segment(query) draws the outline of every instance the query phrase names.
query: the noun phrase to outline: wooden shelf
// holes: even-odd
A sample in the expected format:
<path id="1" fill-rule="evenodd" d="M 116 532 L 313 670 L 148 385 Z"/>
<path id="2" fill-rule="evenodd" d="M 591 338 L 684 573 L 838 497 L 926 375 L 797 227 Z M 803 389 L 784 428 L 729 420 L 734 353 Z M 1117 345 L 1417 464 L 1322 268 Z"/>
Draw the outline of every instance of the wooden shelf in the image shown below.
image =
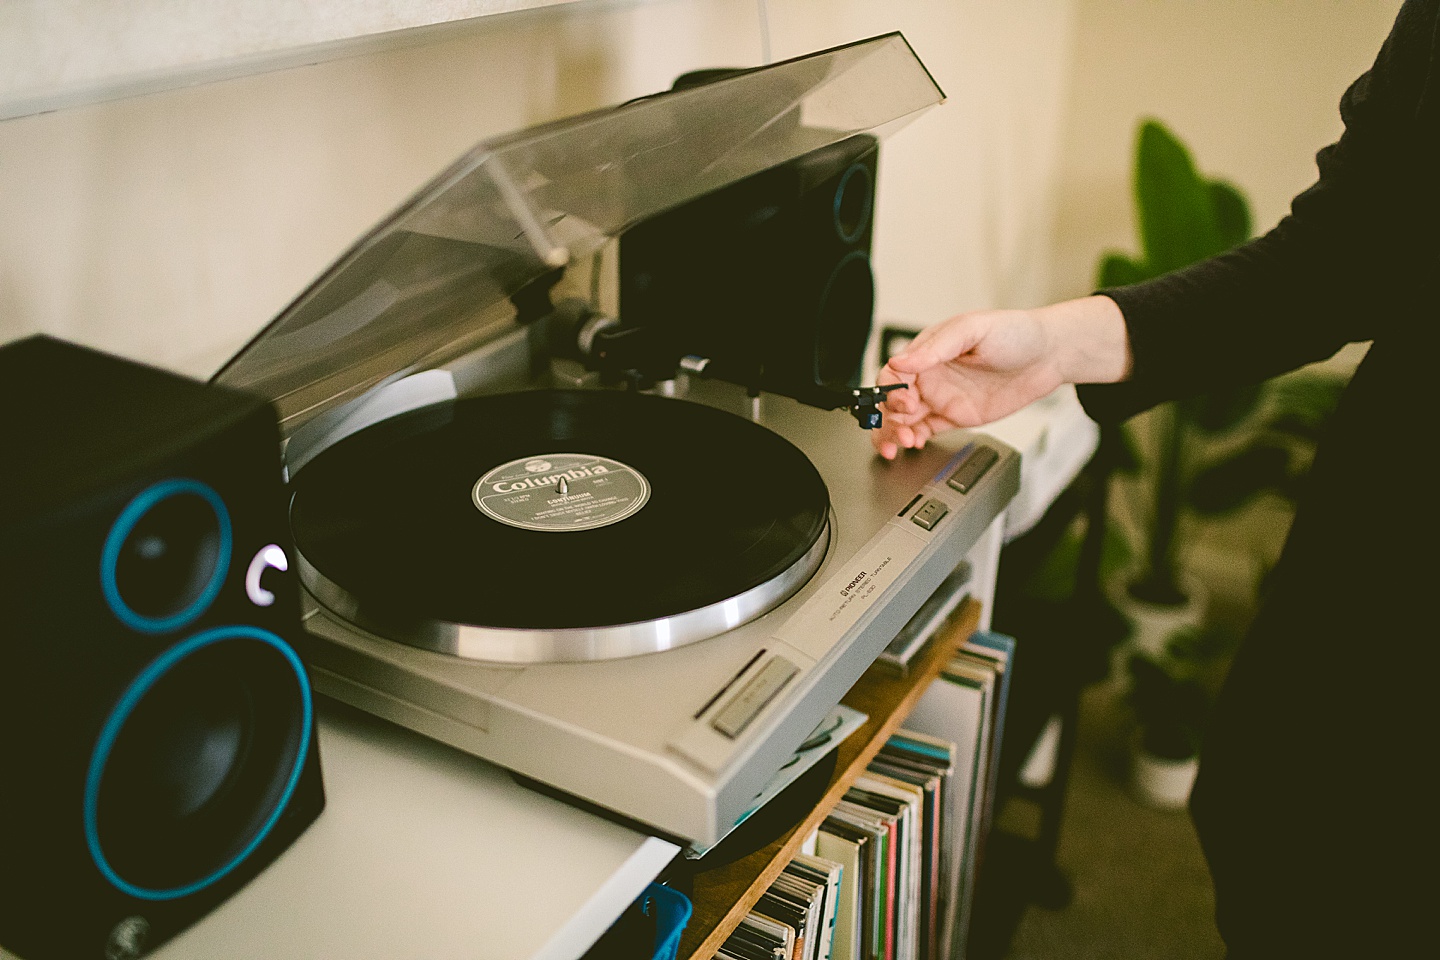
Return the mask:
<path id="1" fill-rule="evenodd" d="M 678 956 L 690 960 L 709 960 L 799 849 L 807 836 L 820 824 L 886 742 L 902 726 L 916 702 L 979 624 L 980 604 L 968 599 L 919 655 L 910 674 L 902 678 L 880 666 L 872 666 L 841 701 L 869 716 L 866 722 L 839 745 L 835 772 L 819 804 L 808 816 L 780 838 L 747 857 L 695 876 L 693 893 L 694 911 L 682 937 Z"/>

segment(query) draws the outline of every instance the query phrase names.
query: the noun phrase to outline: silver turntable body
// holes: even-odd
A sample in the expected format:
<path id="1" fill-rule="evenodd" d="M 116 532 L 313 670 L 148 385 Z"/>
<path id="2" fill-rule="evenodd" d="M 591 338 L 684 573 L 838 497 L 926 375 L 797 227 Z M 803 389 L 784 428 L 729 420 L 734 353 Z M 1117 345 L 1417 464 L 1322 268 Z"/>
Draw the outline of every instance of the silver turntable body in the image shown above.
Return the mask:
<path id="1" fill-rule="evenodd" d="M 302 581 L 312 590 L 305 623 L 312 636 L 302 651 L 319 691 L 676 837 L 712 845 L 752 808 L 756 795 L 1003 512 L 1019 488 L 1020 456 L 984 433 L 958 431 L 890 463 L 875 456 L 865 435 L 844 412 L 819 410 L 780 396 L 762 395 L 756 404 L 739 388 L 707 381 L 680 386 L 685 396 L 754 419 L 797 445 L 818 469 L 832 495 L 828 542 L 816 573 L 781 603 L 747 623 L 739 607 L 729 612 L 738 625 L 713 637 L 665 649 L 663 624 L 644 633 L 657 652 L 588 662 L 502 663 L 475 660 L 377 636 L 315 598 L 324 584 L 302 559 Z M 558 603 L 567 577 L 604 577 L 618 590 L 644 590 L 600 557 L 559 557 L 535 576 L 554 578 Z M 764 464 L 736 464 L 736 483 L 764 484 Z M 683 529 L 668 549 L 687 549 Z"/>
<path id="2" fill-rule="evenodd" d="M 1020 485 L 1019 454 L 981 433 L 954 432 L 890 463 L 876 457 L 860 424 L 872 423 L 880 388 L 854 388 L 856 378 L 820 348 L 811 361 L 787 339 L 803 326 L 791 312 L 766 325 L 728 306 L 707 322 L 714 353 L 702 356 L 681 343 L 690 312 L 716 306 L 693 293 L 648 326 L 628 323 L 605 258 L 638 225 L 779 169 L 809 192 L 817 155 L 844 171 L 833 201 L 817 208 L 841 236 L 852 237 L 851 213 L 873 210 L 872 176 L 844 167 L 887 135 L 944 98 L 903 37 L 890 34 L 481 142 L 363 237 L 216 375 L 216 382 L 268 397 L 281 417 L 290 478 L 339 475 L 342 495 L 353 473 L 333 466 L 350 436 L 397 427 L 401 417 L 457 414 L 461 405 L 525 390 L 631 390 L 630 407 L 699 403 L 760 424 L 761 447 L 801 461 L 812 486 L 824 486 L 794 564 L 760 583 L 731 591 L 728 579 L 701 604 L 632 624 L 627 617 L 558 630 L 420 616 L 393 630 L 371 615 L 373 598 L 341 587 L 326 564 L 298 549 L 309 634 L 302 650 L 319 691 L 673 836 L 709 845 L 725 834 L 797 748 L 1000 516 Z M 517 584 L 558 609 L 581 583 L 602 610 L 607 592 L 643 592 L 652 587 L 610 556 L 576 549 L 595 529 L 579 534 L 521 533 L 535 560 Z M 686 518 L 728 518 L 701 500 L 671 516 L 642 505 L 648 481 L 633 478 L 633 499 L 594 519 L 610 532 L 665 516 L 665 527 L 629 554 L 659 572 L 653 552 L 709 557 Z M 845 333 L 850 350 L 863 349 L 874 303 L 867 257 L 854 250 L 840 260 L 847 283 L 825 285 L 859 322 Z M 566 343 L 551 292 L 619 316 L 619 327 L 596 335 L 607 346 L 570 351 L 593 332 L 586 323 Z M 460 510 L 466 522 L 486 511 L 477 480 L 554 450 L 537 446 L 496 458 L 466 480 Z M 766 462 L 726 462 L 724 482 L 758 509 L 767 481 Z M 750 373 L 722 375 L 705 365 L 771 339 L 776 351 Z M 774 280 L 803 245 L 780 243 L 746 264 Z M 410 596 L 449 576 L 384 579 L 372 567 L 358 578 L 372 585 L 402 583 Z M 654 334 L 620 369 L 620 382 L 587 361 L 616 355 Z M 355 536 L 371 536 L 369 503 L 341 525 Z M 508 557 L 498 554 L 464 570 L 478 579 Z M 478 557 L 494 539 L 478 535 L 463 548 Z M 685 497 L 685 479 L 670 483 L 670 504 Z M 380 550 L 388 565 L 415 553 L 393 552 Z M 725 486 L 707 487 L 723 506 Z M 688 258 L 692 245 L 669 244 Z"/>

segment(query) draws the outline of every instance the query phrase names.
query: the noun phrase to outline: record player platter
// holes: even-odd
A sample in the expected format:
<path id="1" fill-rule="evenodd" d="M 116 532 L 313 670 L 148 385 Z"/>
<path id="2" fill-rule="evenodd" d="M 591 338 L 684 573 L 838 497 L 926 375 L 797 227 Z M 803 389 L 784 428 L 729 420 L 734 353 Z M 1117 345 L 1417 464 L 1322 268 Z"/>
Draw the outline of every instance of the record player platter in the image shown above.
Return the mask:
<path id="1" fill-rule="evenodd" d="M 293 479 L 292 524 L 306 584 L 330 610 L 370 631 L 412 645 L 473 659 L 516 662 L 605 659 L 669 649 L 733 629 L 774 607 L 798 590 L 819 568 L 829 542 L 829 499 L 824 482 L 806 455 L 779 434 L 735 415 L 700 403 L 627 392 L 540 390 L 474 397 L 431 405 L 372 425 L 338 442 L 305 466 Z"/>

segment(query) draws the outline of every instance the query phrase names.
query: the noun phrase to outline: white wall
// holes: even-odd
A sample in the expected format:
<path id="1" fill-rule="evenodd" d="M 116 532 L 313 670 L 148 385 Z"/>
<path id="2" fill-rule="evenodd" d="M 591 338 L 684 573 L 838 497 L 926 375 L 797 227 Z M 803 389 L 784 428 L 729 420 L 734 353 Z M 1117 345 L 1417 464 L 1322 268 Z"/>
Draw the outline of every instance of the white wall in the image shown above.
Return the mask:
<path id="1" fill-rule="evenodd" d="M 1048 295 L 1055 299 L 1088 293 L 1093 288 L 1095 268 L 1104 249 L 1136 252 L 1130 179 L 1135 126 L 1143 116 L 1159 117 L 1190 147 L 1201 171 L 1236 183 L 1250 197 L 1257 233 L 1274 225 L 1288 209 L 1289 200 L 1314 181 L 1314 153 L 1341 133 L 1337 102 L 1347 85 L 1371 64 L 1400 6 L 1400 0 L 1078 0 L 1056 216 L 1054 281 Z"/>
<path id="2" fill-rule="evenodd" d="M 365 230 L 457 155 L 483 137 L 664 89 L 678 73 L 701 67 L 754 65 L 762 60 L 757 0 L 585 0 L 428 30 L 422 39 L 315 64 L 0 122 L 0 342 L 40 330 L 205 377 Z M 1043 295 L 1074 0 L 1020 0 L 1002 5 L 975 0 L 768 0 L 774 60 L 896 29 L 905 33 L 951 99 L 901 131 L 883 150 L 875 249 L 881 318 L 920 324 L 941 318 L 962 303 L 1026 301 Z"/>

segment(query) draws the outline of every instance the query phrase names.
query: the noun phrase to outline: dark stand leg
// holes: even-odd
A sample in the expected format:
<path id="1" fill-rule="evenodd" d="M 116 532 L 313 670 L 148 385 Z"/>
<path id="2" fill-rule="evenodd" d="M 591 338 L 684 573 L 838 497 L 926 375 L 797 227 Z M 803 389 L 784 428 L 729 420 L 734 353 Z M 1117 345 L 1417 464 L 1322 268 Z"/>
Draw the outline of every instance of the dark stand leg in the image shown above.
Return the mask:
<path id="1" fill-rule="evenodd" d="M 1075 746 L 1082 689 L 1108 675 L 1110 651 L 1125 636 L 1125 623 L 1105 598 L 1101 576 L 1110 471 L 1122 452 L 1117 435 L 1103 430 L 1098 451 L 1076 481 L 1058 498 L 1036 528 L 1005 547 L 993 620 L 996 630 L 1014 635 L 1018 641 L 1010 708 L 1001 756 L 999 796 L 995 808 L 1012 799 L 1035 804 L 1040 815 L 1033 839 L 997 831 L 988 841 L 976 894 L 975 929 L 970 932 L 970 960 L 997 960 L 1005 956 L 1019 918 L 1028 904 L 1057 910 L 1070 904 L 1073 888 L 1056 861 Z M 1060 601 L 1042 601 L 1026 593 L 1029 581 L 1078 516 L 1086 522 L 1069 597 Z M 1046 785 L 1031 788 L 1019 782 L 1019 770 L 1052 716 L 1059 718 L 1060 736 L 1053 773 Z"/>

